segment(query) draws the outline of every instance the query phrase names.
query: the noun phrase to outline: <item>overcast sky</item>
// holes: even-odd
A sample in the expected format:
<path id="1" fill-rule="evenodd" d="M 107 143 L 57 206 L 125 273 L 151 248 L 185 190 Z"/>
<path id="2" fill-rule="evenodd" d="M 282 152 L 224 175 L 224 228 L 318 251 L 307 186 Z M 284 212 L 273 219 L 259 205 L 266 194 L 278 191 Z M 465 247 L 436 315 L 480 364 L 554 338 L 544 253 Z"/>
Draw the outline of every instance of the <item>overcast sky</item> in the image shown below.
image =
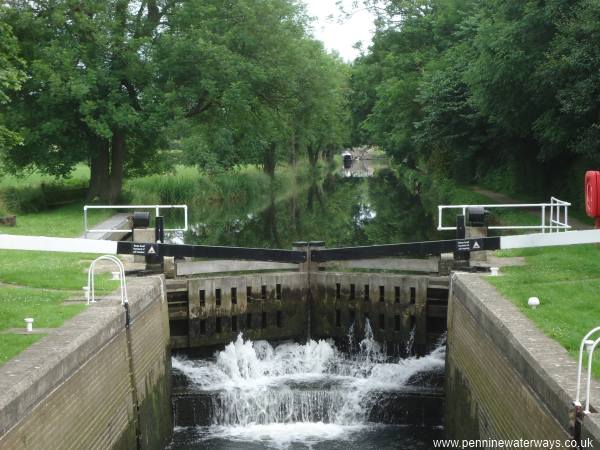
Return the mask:
<path id="1" fill-rule="evenodd" d="M 350 18 L 343 18 L 336 4 L 336 0 L 304 0 L 307 4 L 309 15 L 316 17 L 316 21 L 313 24 L 315 37 L 324 42 L 326 48 L 330 50 L 337 50 L 344 60 L 350 61 L 357 57 L 359 52 L 352 47 L 358 41 L 362 41 L 364 49 L 367 49 L 370 44 L 374 28 L 373 22 L 374 18 L 369 12 L 362 10 L 352 10 L 352 0 L 342 0 L 343 5 L 347 11 L 355 11 Z"/>

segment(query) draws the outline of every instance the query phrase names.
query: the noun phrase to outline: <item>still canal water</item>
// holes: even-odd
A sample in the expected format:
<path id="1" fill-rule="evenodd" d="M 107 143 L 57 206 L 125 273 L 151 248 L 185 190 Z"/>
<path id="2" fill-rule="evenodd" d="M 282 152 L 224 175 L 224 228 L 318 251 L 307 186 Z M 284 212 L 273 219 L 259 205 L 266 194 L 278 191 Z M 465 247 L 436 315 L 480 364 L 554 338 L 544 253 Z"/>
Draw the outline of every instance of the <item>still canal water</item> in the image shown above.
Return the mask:
<path id="1" fill-rule="evenodd" d="M 332 342 L 285 343 L 276 346 L 263 341 L 253 342 L 240 337 L 210 359 L 195 360 L 177 356 L 173 360 L 174 374 L 184 380 L 188 390 L 210 398 L 211 426 L 176 427 L 171 449 L 262 449 L 266 448 L 313 449 L 432 449 L 432 440 L 442 435 L 441 427 L 424 422 L 414 427 L 414 420 L 386 415 L 386 401 L 406 393 L 439 391 L 444 362 L 444 342 L 424 358 L 411 356 L 411 342 L 407 342 L 404 357 L 390 357 L 367 330 L 363 336 L 355 336 L 351 328 L 347 335 L 355 351 L 349 354 L 340 352 Z M 263 205 L 234 205 L 218 208 L 205 208 L 193 218 L 194 225 L 184 240 L 189 243 L 281 248 L 289 248 L 295 240 L 324 240 L 327 246 L 362 245 L 427 239 L 435 236 L 432 211 L 425 211 L 417 194 L 409 191 L 386 164 L 363 164 L 348 171 L 340 170 L 305 184 L 305 187 L 280 196 L 276 191 Z"/>
<path id="2" fill-rule="evenodd" d="M 191 230 L 185 237 L 186 243 L 277 248 L 291 248 L 293 241 L 323 240 L 327 246 L 378 244 L 435 238 L 434 211 L 425 211 L 417 194 L 410 192 L 385 163 L 378 161 L 368 164 L 363 160 L 364 170 L 346 171 L 342 170 L 302 182 L 301 188 L 292 190 L 281 196 L 275 189 L 269 198 L 262 200 L 262 204 L 200 205 L 191 220 Z"/>

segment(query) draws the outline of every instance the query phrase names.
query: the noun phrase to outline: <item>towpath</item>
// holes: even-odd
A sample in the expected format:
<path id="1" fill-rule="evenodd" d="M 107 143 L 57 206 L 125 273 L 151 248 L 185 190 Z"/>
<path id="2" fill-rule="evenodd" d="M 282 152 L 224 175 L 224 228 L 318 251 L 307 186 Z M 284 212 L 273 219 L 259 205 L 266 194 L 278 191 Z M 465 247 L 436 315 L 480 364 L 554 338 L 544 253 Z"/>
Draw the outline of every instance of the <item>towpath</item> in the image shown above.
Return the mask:
<path id="1" fill-rule="evenodd" d="M 518 203 L 523 203 L 522 201 L 511 197 L 501 193 L 493 191 L 477 186 L 471 186 L 470 189 L 475 192 L 485 196 L 489 198 L 493 201 L 501 204 Z M 586 223 L 583 221 L 569 216 L 569 223 L 574 230 L 581 229 L 589 229 L 593 228 L 592 223 Z M 539 217 L 539 209 L 535 211 L 531 211 L 531 214 Z"/>
<path id="2" fill-rule="evenodd" d="M 130 213 L 118 213 L 92 227 L 89 232 L 83 234 L 79 237 L 95 240 L 114 240 L 116 233 L 114 232 L 93 232 L 93 230 L 126 229 L 130 229 L 129 220 Z"/>

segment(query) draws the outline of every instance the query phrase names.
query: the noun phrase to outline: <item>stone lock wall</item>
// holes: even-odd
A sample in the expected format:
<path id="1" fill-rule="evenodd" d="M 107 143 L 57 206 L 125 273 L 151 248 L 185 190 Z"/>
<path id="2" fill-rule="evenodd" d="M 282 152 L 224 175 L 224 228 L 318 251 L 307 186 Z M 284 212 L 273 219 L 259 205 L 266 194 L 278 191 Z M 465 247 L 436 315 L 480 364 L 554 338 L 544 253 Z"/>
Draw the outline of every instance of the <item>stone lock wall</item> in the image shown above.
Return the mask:
<path id="1" fill-rule="evenodd" d="M 172 421 L 170 403 L 170 360 L 167 300 L 163 296 L 162 278 L 128 279 L 131 322 L 127 329 L 124 309 L 119 298 L 113 296 L 99 301 L 0 368 L 0 449 L 56 449 L 61 448 L 94 449 L 123 448 L 162 449 L 169 442 L 172 430 Z"/>
<path id="2" fill-rule="evenodd" d="M 453 279 L 449 303 L 446 372 L 446 407 L 445 428 L 447 437 L 457 439 L 540 439 L 565 441 L 572 439 L 574 428 L 574 402 L 577 368 L 576 361 L 555 341 L 547 337 L 509 301 L 505 299 L 481 276 L 472 274 L 457 274 Z M 597 413 L 587 415 L 584 421 L 582 435 L 598 442 Z M 600 399 L 600 387 L 594 382 L 591 389 Z"/>
<path id="3" fill-rule="evenodd" d="M 352 273 L 319 272 L 311 274 L 311 285 L 313 293 L 311 333 L 317 337 L 331 337 L 345 339 L 350 325 L 354 322 L 359 330 L 364 330 L 366 319 L 368 319 L 375 337 L 380 342 L 387 344 L 390 351 L 394 344 L 402 344 L 407 342 L 413 329 L 416 354 L 424 354 L 433 346 L 441 334 L 445 331 L 448 278 L 432 276 Z"/>
<path id="4" fill-rule="evenodd" d="M 414 327 L 417 353 L 423 353 L 433 346 L 440 334 L 445 331 L 448 278 L 442 276 L 350 273 L 336 272 L 296 272 L 214 277 L 192 278 L 170 282 L 169 292 L 172 344 L 174 348 L 199 350 L 209 354 L 217 347 L 228 343 L 243 331 L 245 338 L 272 340 L 305 339 L 309 335 L 314 338 L 333 338 L 345 342 L 349 327 L 354 322 L 361 337 L 367 317 L 377 339 L 392 344 L 406 343 Z"/>
<path id="5" fill-rule="evenodd" d="M 230 276 L 203 278 L 191 278 L 185 281 L 182 290 L 184 300 L 171 313 L 172 341 L 174 348 L 205 348 L 210 352 L 214 346 L 221 346 L 234 340 L 239 332 L 243 332 L 245 337 L 250 339 L 281 340 L 307 337 L 305 300 L 306 292 L 305 274 L 297 273 L 279 273 L 236 276 Z"/>

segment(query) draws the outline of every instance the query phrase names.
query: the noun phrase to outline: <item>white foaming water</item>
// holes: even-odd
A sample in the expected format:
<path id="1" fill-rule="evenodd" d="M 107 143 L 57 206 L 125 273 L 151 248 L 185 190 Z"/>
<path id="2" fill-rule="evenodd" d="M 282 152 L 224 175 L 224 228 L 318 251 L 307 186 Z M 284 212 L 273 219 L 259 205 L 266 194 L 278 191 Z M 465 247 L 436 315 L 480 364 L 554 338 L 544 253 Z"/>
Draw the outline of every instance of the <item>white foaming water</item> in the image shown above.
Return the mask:
<path id="1" fill-rule="evenodd" d="M 445 356 L 444 341 L 428 356 L 389 359 L 374 338 L 368 321 L 365 328 L 365 337 L 358 345 L 358 353 L 348 356 L 339 351 L 331 341 L 310 341 L 305 344 L 288 343 L 273 347 L 266 341 L 245 341 L 241 333 L 236 340 L 217 353 L 214 361 L 192 360 L 173 357 L 173 367 L 186 375 L 197 389 L 211 393 L 213 425 L 203 434 L 207 439 L 224 438 L 236 440 L 259 441 L 280 448 L 288 447 L 292 442 L 310 443 L 316 440 L 341 439 L 369 426 L 369 415 L 381 392 L 397 391 L 411 383 L 421 374 L 443 369 Z M 351 333 L 348 338 L 351 344 L 354 337 Z"/>
<path id="2" fill-rule="evenodd" d="M 405 354 L 410 357 L 413 351 L 414 344 L 416 331 L 416 326 L 413 326 L 411 329 L 408 341 L 406 343 L 405 350 Z"/>
<path id="3" fill-rule="evenodd" d="M 254 424 L 246 426 L 212 426 L 208 434 L 213 438 L 229 439 L 236 441 L 262 441 L 276 448 L 286 448 L 294 443 L 301 442 L 309 447 L 313 444 L 325 441 L 351 440 L 353 434 L 360 432 L 366 427 L 362 426 L 343 426 L 335 424 L 319 422 L 301 423 L 273 423 L 265 425 L 260 425 Z"/>

